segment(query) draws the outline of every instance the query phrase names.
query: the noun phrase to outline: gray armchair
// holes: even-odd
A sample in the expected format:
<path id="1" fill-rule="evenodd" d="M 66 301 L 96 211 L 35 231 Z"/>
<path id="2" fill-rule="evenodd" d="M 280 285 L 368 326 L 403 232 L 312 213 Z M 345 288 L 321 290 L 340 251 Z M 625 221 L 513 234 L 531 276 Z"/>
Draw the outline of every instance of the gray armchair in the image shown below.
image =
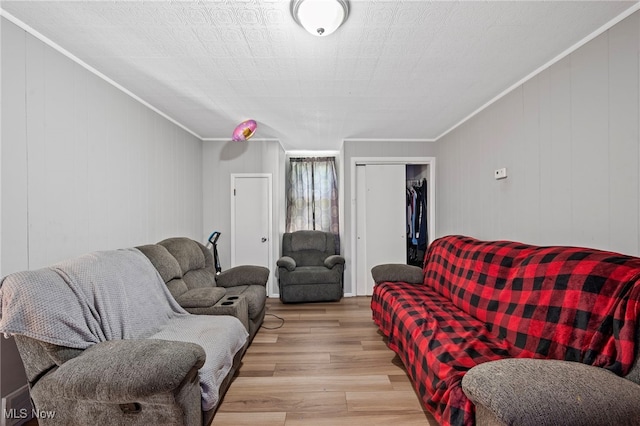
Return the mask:
<path id="1" fill-rule="evenodd" d="M 335 237 L 332 233 L 319 231 L 298 231 L 283 234 L 282 252 L 283 256 L 277 261 L 279 273 L 279 286 L 280 300 L 284 303 L 316 302 L 325 301 L 339 301 L 343 295 L 343 275 L 345 261 L 343 257 L 336 253 Z"/>

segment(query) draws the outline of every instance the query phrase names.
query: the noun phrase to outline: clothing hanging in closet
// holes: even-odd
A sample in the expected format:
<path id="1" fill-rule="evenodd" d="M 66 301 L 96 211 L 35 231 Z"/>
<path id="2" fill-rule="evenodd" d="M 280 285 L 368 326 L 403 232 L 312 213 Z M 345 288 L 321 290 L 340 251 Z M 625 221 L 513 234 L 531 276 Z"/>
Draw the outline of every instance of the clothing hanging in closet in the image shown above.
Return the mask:
<path id="1" fill-rule="evenodd" d="M 407 184 L 406 197 L 407 221 L 407 264 L 423 267 L 423 260 L 428 242 L 427 219 L 428 212 L 427 205 L 427 188 L 426 179 L 422 179 L 421 183 L 415 182 Z"/>

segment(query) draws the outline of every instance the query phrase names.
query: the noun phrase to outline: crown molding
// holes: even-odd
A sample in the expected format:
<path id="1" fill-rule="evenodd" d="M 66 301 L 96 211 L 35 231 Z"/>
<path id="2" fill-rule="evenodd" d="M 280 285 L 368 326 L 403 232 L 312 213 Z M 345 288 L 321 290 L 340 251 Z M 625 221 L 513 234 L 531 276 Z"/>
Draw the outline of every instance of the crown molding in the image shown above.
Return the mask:
<path id="1" fill-rule="evenodd" d="M 345 138 L 342 142 L 413 142 L 419 143 L 432 142 L 437 142 L 437 139 L 428 138 L 414 139 L 390 138 Z"/>
<path id="2" fill-rule="evenodd" d="M 584 45 L 610 29 L 614 26 L 640 9 L 640 2 L 636 2 L 634 5 L 596 30 L 555 57 L 500 93 L 453 126 L 435 138 L 435 142 L 439 140 L 499 100 L 517 88 L 521 86 L 542 72 L 563 59 L 567 57 Z"/>
<path id="3" fill-rule="evenodd" d="M 284 152 L 287 157 L 303 156 L 304 157 L 319 157 L 340 156 L 340 150 L 289 150 Z"/>
<path id="4" fill-rule="evenodd" d="M 47 37 L 5 10 L 0 5 L 0 16 L 6 19 L 55 50 L 87 70 L 132 98 L 143 105 L 177 126 L 199 139 L 203 140 L 201 136 L 181 123 L 147 102 L 126 88 L 80 59 Z"/>

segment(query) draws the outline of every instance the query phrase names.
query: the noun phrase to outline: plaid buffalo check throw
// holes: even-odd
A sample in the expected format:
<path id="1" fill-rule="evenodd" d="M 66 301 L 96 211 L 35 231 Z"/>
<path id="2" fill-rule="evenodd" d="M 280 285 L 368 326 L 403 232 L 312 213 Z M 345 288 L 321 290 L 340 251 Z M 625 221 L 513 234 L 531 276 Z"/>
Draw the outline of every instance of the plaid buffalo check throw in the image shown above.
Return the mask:
<path id="1" fill-rule="evenodd" d="M 400 355 L 424 405 L 444 425 L 470 425 L 474 423 L 474 407 L 461 390 L 460 383 L 465 372 L 477 364 L 507 357 L 558 359 L 581 362 L 605 368 L 619 375 L 626 375 L 635 360 L 636 332 L 640 318 L 640 258 L 591 249 L 570 247 L 539 247 L 506 241 L 486 242 L 460 236 L 450 236 L 433 241 L 425 260 L 423 285 L 394 282 L 380 283 L 375 288 L 371 303 L 374 321 L 387 338 L 389 347 Z"/>

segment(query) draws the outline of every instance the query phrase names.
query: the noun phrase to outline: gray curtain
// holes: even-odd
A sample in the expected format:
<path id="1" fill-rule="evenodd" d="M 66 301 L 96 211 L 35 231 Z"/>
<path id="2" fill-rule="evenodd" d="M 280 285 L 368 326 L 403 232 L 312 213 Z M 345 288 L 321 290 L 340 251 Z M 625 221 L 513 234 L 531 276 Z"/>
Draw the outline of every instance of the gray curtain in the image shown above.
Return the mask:
<path id="1" fill-rule="evenodd" d="M 293 232 L 299 230 L 319 230 L 333 233 L 339 238 L 339 217 L 337 177 L 334 157 L 306 157 L 304 158 L 290 158 L 290 164 L 287 189 L 287 205 L 286 228 L 287 232 Z"/>

